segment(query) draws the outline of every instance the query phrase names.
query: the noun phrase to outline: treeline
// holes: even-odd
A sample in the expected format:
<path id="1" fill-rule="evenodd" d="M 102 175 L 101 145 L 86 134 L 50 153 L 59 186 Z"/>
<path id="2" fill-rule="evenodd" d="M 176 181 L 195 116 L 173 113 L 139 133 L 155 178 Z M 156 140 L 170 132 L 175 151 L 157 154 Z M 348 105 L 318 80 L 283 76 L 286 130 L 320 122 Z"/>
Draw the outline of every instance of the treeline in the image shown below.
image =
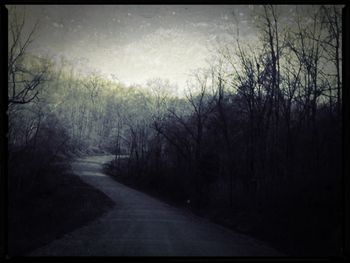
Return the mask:
<path id="1" fill-rule="evenodd" d="M 56 61 L 38 57 L 29 54 L 22 58 L 26 64 L 16 65 L 22 71 L 26 71 L 26 74 L 14 72 L 15 81 L 9 83 L 9 96 L 8 111 L 9 123 L 8 136 L 9 166 L 11 193 L 23 194 L 30 189 L 35 189 L 34 185 L 45 180 L 47 171 L 43 168 L 67 161 L 72 157 L 81 154 L 110 152 L 122 154 L 127 154 L 133 146 L 133 135 L 134 127 L 147 126 L 151 108 L 144 108 L 153 101 L 151 95 L 138 87 L 129 87 L 106 80 L 96 73 L 85 76 L 80 75 L 67 60 Z M 33 82 L 38 82 L 36 87 L 31 86 Z M 45 67 L 45 73 L 41 72 L 41 67 Z"/>
<path id="2" fill-rule="evenodd" d="M 61 177 L 52 175 L 55 171 L 65 169 L 57 164 L 66 163 L 73 155 L 95 151 L 113 151 L 124 134 L 121 132 L 122 120 L 131 117 L 127 114 L 134 112 L 134 105 L 142 105 L 145 95 L 135 87 L 128 88 L 104 79 L 97 73 L 83 75 L 75 69 L 73 62 L 62 58 L 33 55 L 29 50 L 35 39 L 39 24 L 35 24 L 29 32 L 25 32 L 26 22 L 25 15 L 14 8 L 9 8 L 8 82 L 8 161 L 10 202 L 16 203 L 16 198 L 25 198 L 26 194 L 38 190 L 38 184 L 49 189 L 57 184 Z M 120 151 L 127 151 L 123 147 Z"/>
<path id="3" fill-rule="evenodd" d="M 146 87 L 134 86 L 128 86 L 108 80 L 95 71 L 88 74 L 79 72 L 75 67 L 73 62 L 62 57 L 58 58 L 41 57 L 27 52 L 28 44 L 35 40 L 32 33 L 26 35 L 22 32 L 24 24 L 18 17 L 12 16 L 14 20 L 11 24 L 10 31 L 13 41 L 9 42 L 8 83 L 8 148 L 9 190 L 12 196 L 24 197 L 27 192 L 37 191 L 38 184 L 43 184 L 43 187 L 55 186 L 60 178 L 56 176 L 50 176 L 59 166 L 70 161 L 74 156 L 92 153 L 111 153 L 127 155 L 131 152 L 145 151 L 146 143 L 151 129 L 150 125 L 152 112 L 155 108 L 156 99 L 149 88 L 161 83 L 162 89 L 172 90 L 169 82 L 158 79 L 150 80 Z M 174 101 L 178 100 L 173 96 Z"/>

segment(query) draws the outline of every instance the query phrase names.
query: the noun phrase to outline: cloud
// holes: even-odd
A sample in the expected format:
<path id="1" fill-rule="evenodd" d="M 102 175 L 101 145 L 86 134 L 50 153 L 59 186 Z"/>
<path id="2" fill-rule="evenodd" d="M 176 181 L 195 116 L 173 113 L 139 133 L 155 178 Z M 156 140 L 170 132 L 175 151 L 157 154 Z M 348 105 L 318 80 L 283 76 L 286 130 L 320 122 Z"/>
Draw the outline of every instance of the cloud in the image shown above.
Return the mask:
<path id="1" fill-rule="evenodd" d="M 208 23 L 204 22 L 200 22 L 196 23 L 191 23 L 192 26 L 197 27 L 207 27 L 210 25 Z"/>
<path id="2" fill-rule="evenodd" d="M 165 78 L 184 86 L 188 72 L 195 68 L 202 67 L 209 53 L 205 46 L 205 41 L 203 36 L 193 34 L 177 28 L 169 29 L 161 27 L 154 32 L 146 35 L 135 41 L 119 48 L 119 52 L 115 51 L 110 52 L 116 55 L 113 59 L 118 63 L 110 63 L 119 66 L 114 66 L 115 73 L 117 71 L 120 79 L 128 83 L 143 83 L 150 78 L 157 77 Z"/>
<path id="3" fill-rule="evenodd" d="M 52 25 L 57 28 L 63 28 L 63 24 L 60 24 L 56 22 L 53 22 Z"/>

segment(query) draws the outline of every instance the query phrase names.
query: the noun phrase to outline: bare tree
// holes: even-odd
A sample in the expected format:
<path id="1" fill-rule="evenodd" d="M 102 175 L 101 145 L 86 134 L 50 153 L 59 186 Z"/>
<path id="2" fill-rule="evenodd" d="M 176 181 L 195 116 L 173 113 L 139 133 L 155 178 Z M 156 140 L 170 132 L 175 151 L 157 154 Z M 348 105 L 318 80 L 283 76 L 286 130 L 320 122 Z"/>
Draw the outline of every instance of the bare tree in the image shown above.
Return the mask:
<path id="1" fill-rule="evenodd" d="M 50 61 L 46 59 L 40 59 L 40 68 L 29 68 L 27 64 L 30 57 L 28 53 L 28 48 L 34 40 L 34 35 L 38 28 L 38 21 L 26 36 L 25 31 L 25 14 L 19 15 L 16 9 L 12 10 L 13 14 L 12 18 L 9 22 L 9 45 L 8 68 L 8 105 L 10 106 L 14 104 L 24 104 L 29 103 L 35 99 L 38 99 L 39 90 L 39 86 L 46 80 L 50 66 Z"/>
<path id="2" fill-rule="evenodd" d="M 342 33 L 341 12 L 340 8 L 335 6 L 321 6 L 322 17 L 323 16 L 321 21 L 325 26 L 327 30 L 327 36 L 321 41 L 321 45 L 324 50 L 328 56 L 327 58 L 333 63 L 336 69 L 336 74 L 335 74 L 337 85 L 336 95 L 337 101 L 337 113 L 340 118 L 341 114 L 341 99 L 342 77 L 341 72 L 342 50 Z M 332 89 L 330 85 L 329 93 L 329 97 L 331 106 L 332 106 Z"/>

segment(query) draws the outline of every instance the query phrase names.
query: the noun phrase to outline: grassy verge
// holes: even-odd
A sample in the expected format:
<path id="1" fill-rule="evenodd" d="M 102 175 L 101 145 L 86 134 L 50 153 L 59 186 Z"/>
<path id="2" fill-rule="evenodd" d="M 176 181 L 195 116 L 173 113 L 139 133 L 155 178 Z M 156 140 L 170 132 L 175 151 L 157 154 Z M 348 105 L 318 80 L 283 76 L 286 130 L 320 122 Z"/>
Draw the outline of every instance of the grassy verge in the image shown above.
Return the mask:
<path id="1" fill-rule="evenodd" d="M 33 192 L 29 195 L 15 201 L 15 203 L 9 206 L 8 221 L 8 252 L 9 256 L 22 256 L 68 233 L 100 216 L 114 206 L 113 201 L 100 191 L 85 183 L 77 176 L 69 172 L 63 172 L 57 171 L 49 176 L 54 177 L 59 177 L 58 183 L 53 187 L 36 187 L 37 191 Z"/>

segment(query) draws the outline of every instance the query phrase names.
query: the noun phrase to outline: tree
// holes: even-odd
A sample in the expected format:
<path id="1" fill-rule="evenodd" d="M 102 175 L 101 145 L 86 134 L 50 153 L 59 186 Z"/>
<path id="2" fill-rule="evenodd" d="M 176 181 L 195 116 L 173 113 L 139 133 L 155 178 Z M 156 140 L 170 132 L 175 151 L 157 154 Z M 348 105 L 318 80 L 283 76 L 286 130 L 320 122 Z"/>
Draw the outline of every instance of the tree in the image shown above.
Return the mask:
<path id="1" fill-rule="evenodd" d="M 26 36 L 24 32 L 25 18 L 25 14 L 21 15 L 18 14 L 16 9 L 12 10 L 13 14 L 9 22 L 9 44 L 8 67 L 8 105 L 11 106 L 15 104 L 26 104 L 38 98 L 39 90 L 40 85 L 47 79 L 50 66 L 50 62 L 48 59 L 40 58 L 36 58 L 37 67 L 30 67 L 29 62 L 30 57 L 28 53 L 28 48 L 34 39 L 34 35 L 38 27 L 38 21 Z"/>
<path id="2" fill-rule="evenodd" d="M 334 5 L 332 6 L 321 6 L 321 14 L 322 18 L 320 22 L 325 26 L 327 31 L 327 35 L 322 39 L 320 44 L 328 56 L 327 58 L 334 64 L 336 71 L 335 75 L 336 79 L 336 105 L 338 118 L 341 117 L 341 107 L 342 103 L 341 99 L 342 79 L 341 71 L 342 51 L 342 33 L 341 12 L 340 8 Z M 329 87 L 329 95 L 330 105 L 332 108 L 332 98 L 333 100 L 331 84 Z M 334 74 L 327 74 L 327 77 L 334 77 Z"/>

